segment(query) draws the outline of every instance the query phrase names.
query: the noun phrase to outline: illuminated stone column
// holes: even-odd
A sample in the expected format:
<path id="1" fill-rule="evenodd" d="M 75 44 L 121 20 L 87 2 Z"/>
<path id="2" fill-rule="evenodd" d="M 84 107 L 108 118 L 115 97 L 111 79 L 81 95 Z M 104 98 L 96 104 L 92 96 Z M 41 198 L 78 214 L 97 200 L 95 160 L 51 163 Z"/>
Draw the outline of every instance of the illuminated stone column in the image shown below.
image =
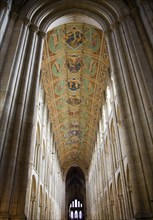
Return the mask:
<path id="1" fill-rule="evenodd" d="M 135 9 L 132 11 L 132 15 L 125 18 L 126 19 L 121 19 L 121 26 L 120 30 L 124 43 L 125 47 L 130 48 L 126 50 L 127 63 L 130 67 L 129 68 L 129 74 L 132 81 L 134 93 L 140 116 L 141 120 L 137 120 L 141 122 L 137 127 L 142 127 L 144 135 L 145 145 L 148 152 L 151 165 L 148 165 L 153 167 L 153 148 L 151 147 L 152 143 L 153 131 L 152 117 L 153 87 L 153 74 L 152 76 L 153 68 L 153 51 L 152 49 L 141 20 L 139 15 L 139 11 Z M 146 164 L 146 159 L 144 159 L 144 160 Z M 143 153 L 142 156 L 143 158 Z"/>
<path id="2" fill-rule="evenodd" d="M 20 70 L 20 79 L 18 85 L 14 94 L 14 106 L 11 106 L 12 115 L 8 119 L 8 125 L 5 131 L 5 137 L 3 142 L 4 148 L 2 156 L 1 165 L 1 193 L 0 197 L 1 203 L 1 215 L 5 219 L 9 219 L 10 217 L 13 219 L 26 219 L 25 210 L 25 203 L 27 186 L 28 176 L 28 172 L 30 157 L 31 150 L 33 143 L 34 129 L 36 113 L 36 102 L 40 72 L 40 65 L 43 41 L 43 34 L 38 33 L 38 28 L 32 25 L 31 25 L 29 29 L 29 33 L 26 46 L 25 47 L 26 54 L 23 58 L 22 68 Z M 25 27 L 21 24 L 19 30 L 23 28 Z M 19 51 L 20 55 L 22 56 L 23 51 Z M 24 36 L 25 31 L 23 31 Z"/>
<path id="3" fill-rule="evenodd" d="M 5 47 L 8 47 L 6 57 L 4 53 L 5 61 L 3 64 L 3 67 L 1 71 L 0 78 L 0 92 L 2 99 L 1 107 L 2 109 L 1 118 L 0 141 L 1 147 L 2 145 L 1 150 L 3 149 L 3 142 L 5 138 L 7 126 L 8 128 L 8 123 L 9 118 L 13 117 L 12 114 L 13 114 L 12 109 L 14 108 L 15 102 L 15 97 L 17 93 L 17 89 L 19 86 L 21 78 L 21 68 L 23 63 L 25 50 L 28 36 L 29 32 L 28 27 L 30 23 L 28 19 L 20 19 L 15 22 L 16 16 L 16 15 L 17 14 L 13 13 L 10 19 L 10 21 L 8 27 L 8 29 L 10 25 L 13 26 L 12 22 L 13 24 L 15 21 L 14 29 L 10 40 L 10 45 Z M 2 51 L 3 53 L 3 48 Z M 0 154 L 1 156 L 1 151 Z"/>
<path id="4" fill-rule="evenodd" d="M 119 104 L 121 120 L 120 121 L 119 132 L 121 144 L 122 145 L 126 146 L 127 157 L 131 175 L 133 191 L 134 209 L 135 217 L 142 217 L 149 216 L 149 207 L 147 201 L 147 188 L 143 171 L 144 167 L 146 167 L 147 173 L 150 172 L 149 162 L 147 158 L 147 154 L 144 147 L 145 145 L 145 141 L 143 138 L 143 132 L 140 120 L 140 117 L 135 98 L 136 94 L 135 89 L 133 86 L 131 74 L 130 70 L 131 64 L 127 63 L 126 51 L 127 49 L 125 45 L 124 39 L 121 33 L 121 26 L 115 23 L 112 27 L 112 32 L 108 33 L 106 37 L 108 45 L 111 63 L 111 67 L 114 75 L 116 89 L 117 95 L 117 99 Z M 140 156 L 140 151 L 145 151 L 143 155 L 146 159 L 147 163 L 142 166 L 142 162 Z M 137 181 L 141 183 L 142 186 L 139 188 Z M 140 188 L 143 188 L 143 192 L 140 193 Z"/>
<path id="5" fill-rule="evenodd" d="M 1 31 L 0 38 L 0 45 L 1 45 L 4 39 L 5 32 L 7 28 L 8 23 L 10 14 L 10 10 L 12 3 L 12 1 L 2 0 L 1 0 L 0 5 L 0 33 Z"/>
<path id="6" fill-rule="evenodd" d="M 150 201 L 153 197 L 153 187 L 152 189 L 153 181 L 153 171 L 151 167 L 151 163 L 150 158 L 148 153 L 152 153 L 152 149 L 150 146 L 152 142 L 151 139 L 151 127 L 150 122 L 152 118 L 152 114 L 149 113 L 151 107 L 150 98 L 152 94 L 148 97 L 145 93 L 145 84 L 147 80 L 142 78 L 145 74 L 151 81 L 151 72 L 149 63 L 146 54 L 142 52 L 144 50 L 138 45 L 141 42 L 139 37 L 140 33 L 132 30 L 136 30 L 136 27 L 132 25 L 132 18 L 129 22 L 129 17 L 128 15 L 127 23 L 132 34 L 128 37 L 128 29 L 124 33 L 125 22 L 124 18 L 119 27 L 119 29 L 115 28 L 114 30 L 118 53 L 122 67 L 124 82 L 125 87 L 127 90 L 127 101 L 129 106 L 128 110 L 130 114 L 130 116 L 127 123 L 131 124 L 130 134 L 133 145 L 133 150 L 135 150 L 135 157 L 137 161 L 137 169 L 139 173 L 138 178 L 142 188 L 141 190 L 142 200 L 143 207 L 140 215 L 149 217 L 151 213 L 150 205 Z M 132 48 L 134 47 L 125 43 L 130 41 L 130 39 L 134 41 L 135 45 L 135 51 L 139 50 L 139 54 L 141 53 L 142 56 L 138 56 L 137 60 L 139 61 L 135 60 L 135 65 L 139 63 L 144 63 L 145 69 L 141 66 L 142 71 L 141 72 L 136 69 L 132 68 L 132 59 L 130 59 L 130 55 L 134 54 Z M 150 92 L 152 90 L 149 84 L 147 82 L 148 86 L 147 87 Z M 137 29 L 138 27 L 141 24 L 137 24 Z M 123 22 L 123 28 L 121 27 Z M 127 39 L 125 38 L 127 33 Z"/>

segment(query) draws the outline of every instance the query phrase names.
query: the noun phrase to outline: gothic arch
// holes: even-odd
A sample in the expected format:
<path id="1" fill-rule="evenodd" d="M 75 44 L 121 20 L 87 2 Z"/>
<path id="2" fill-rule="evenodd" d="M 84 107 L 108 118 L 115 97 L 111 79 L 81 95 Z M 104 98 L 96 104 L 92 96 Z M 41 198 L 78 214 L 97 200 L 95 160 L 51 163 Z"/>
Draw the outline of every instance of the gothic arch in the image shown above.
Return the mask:
<path id="1" fill-rule="evenodd" d="M 104 2 L 100 5 L 91 1 L 84 1 L 82 4 L 82 1 L 78 2 L 75 2 L 70 0 L 69 2 L 68 0 L 66 5 L 65 2 L 56 3 L 52 3 L 48 4 L 49 3 L 28 2 L 21 11 L 20 14 L 21 17 L 26 17 L 30 20 L 31 20 L 33 24 L 41 28 L 42 31 L 46 32 L 50 24 L 51 23 L 60 17 L 70 14 L 77 13 L 77 9 L 82 10 L 82 14 L 86 14 L 87 16 L 96 18 L 97 21 L 103 26 L 104 30 L 105 30 L 110 27 L 108 26 L 117 20 L 117 18 L 118 18 L 128 12 L 128 8 L 124 2 L 120 1 L 120 0 L 115 2 L 115 3 L 111 0 Z M 85 9 L 88 8 L 88 11 Z M 29 12 L 29 8 L 31 9 Z"/>

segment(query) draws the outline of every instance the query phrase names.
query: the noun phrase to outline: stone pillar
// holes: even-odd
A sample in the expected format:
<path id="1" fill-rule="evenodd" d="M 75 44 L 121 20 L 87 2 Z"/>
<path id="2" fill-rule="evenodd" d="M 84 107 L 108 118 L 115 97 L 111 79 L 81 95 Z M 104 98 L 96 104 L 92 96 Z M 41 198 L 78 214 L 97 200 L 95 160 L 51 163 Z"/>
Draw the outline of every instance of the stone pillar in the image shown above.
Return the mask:
<path id="1" fill-rule="evenodd" d="M 4 144 L 3 142 L 4 142 L 6 134 L 6 130 L 7 130 L 9 125 L 9 121 L 13 116 L 13 111 L 15 104 L 16 100 L 15 98 L 17 95 L 17 90 L 20 84 L 21 78 L 22 77 L 21 72 L 22 67 L 24 60 L 25 49 L 27 45 L 27 40 L 29 32 L 28 26 L 30 24 L 28 19 L 24 19 L 24 20 L 19 19 L 15 24 L 14 28 L 10 42 L 10 46 L 7 53 L 3 67 L 1 72 L 0 79 L 1 84 L 0 85 L 1 96 L 4 97 L 2 101 L 4 104 L 2 102 L 2 111 L 0 127 L 1 127 L 0 132 L 0 156 L 2 156 L 2 152 Z M 12 17 L 10 18 L 15 20 L 16 16 L 14 13 L 13 19 Z"/>
<path id="2" fill-rule="evenodd" d="M 36 106 L 37 90 L 39 82 L 40 72 L 40 67 L 42 50 L 43 42 L 43 35 L 39 32 L 37 36 L 38 28 L 31 24 L 30 28 L 26 46 L 25 48 L 26 54 L 23 59 L 23 64 L 21 69 L 19 82 L 17 86 L 16 92 L 14 94 L 14 104 L 15 105 L 11 106 L 12 114 L 6 119 L 8 120 L 3 141 L 3 151 L 1 163 L 1 193 L 0 197 L 1 203 L 1 215 L 5 219 L 26 219 L 25 210 L 25 204 L 27 187 L 28 177 L 28 171 L 30 156 L 32 145 L 33 136 L 35 132 L 34 129 L 36 113 Z M 24 42 L 24 37 L 20 39 Z M 22 51 L 19 51 L 21 56 L 22 56 Z"/>
<path id="3" fill-rule="evenodd" d="M 3 16 L 5 15 L 5 11 L 7 7 L 7 2 L 6 1 L 2 1 L 0 4 L 0 27 L 3 21 Z"/>
<path id="4" fill-rule="evenodd" d="M 152 114 L 153 90 L 153 77 L 152 72 L 153 68 L 150 64 L 151 62 L 153 66 L 153 51 L 151 48 L 147 38 L 145 34 L 145 30 L 142 23 L 137 10 L 132 12 L 132 15 L 136 21 L 131 18 L 131 16 L 127 16 L 126 18 L 121 20 L 121 33 L 124 40 L 124 45 L 126 49 L 125 52 L 126 52 L 127 62 L 129 66 L 129 74 L 132 81 L 134 93 L 140 118 L 138 121 L 142 124 L 138 126 L 142 128 L 144 136 L 146 155 L 148 154 L 149 160 L 151 164 L 150 167 L 153 167 L 153 150 L 152 146 L 153 136 Z M 149 53 L 149 55 L 146 54 L 147 50 Z M 135 29 L 138 28 L 139 32 Z M 135 22 L 137 25 L 136 27 Z"/>
<path id="5" fill-rule="evenodd" d="M 2 116 L 2 112 L 4 105 L 6 94 L 7 87 L 8 81 L 9 76 L 11 71 L 8 71 L 9 66 L 10 62 L 11 61 L 8 61 L 7 65 L 5 61 L 6 66 L 5 64 L 4 66 L 4 62 L 5 58 L 9 58 L 5 56 L 7 53 L 10 57 L 10 47 L 12 50 L 12 47 L 18 39 L 17 35 L 16 37 L 16 41 L 14 38 L 13 44 L 9 45 L 10 37 L 11 39 L 12 32 L 17 15 L 14 13 L 12 13 L 10 19 L 9 23 L 7 27 L 7 31 L 3 40 L 3 42 L 1 46 L 0 66 L 0 73 L 1 71 L 0 78 L 0 100 L 1 98 L 0 105 L 0 116 Z M 12 53 L 13 58 L 14 57 L 14 53 Z"/>
<path id="6" fill-rule="evenodd" d="M 125 58 L 124 57 L 124 50 L 122 45 L 121 44 L 121 39 L 119 35 L 119 33 L 117 29 L 118 28 L 116 25 L 114 32 L 109 32 L 106 36 L 106 40 L 107 40 L 112 70 L 115 83 L 116 90 L 118 102 L 120 109 L 121 126 L 119 132 L 120 137 L 122 137 L 121 144 L 122 145 L 123 143 L 126 148 L 127 155 L 131 178 L 133 190 L 133 200 L 135 216 L 139 216 L 142 217 L 143 215 L 142 211 L 143 213 L 144 205 L 142 208 L 143 201 L 142 197 L 142 193 L 140 193 L 140 189 L 138 183 L 139 182 L 143 182 L 143 180 L 138 178 L 139 174 L 142 171 L 139 166 L 139 157 L 138 155 L 134 153 L 136 144 L 134 140 L 132 146 L 130 141 L 134 138 L 133 135 L 128 129 L 134 127 L 132 126 L 130 121 L 131 113 L 129 113 L 129 106 L 131 111 L 131 105 L 135 105 L 135 100 L 133 100 L 133 95 L 131 94 L 132 90 L 128 75 L 129 73 Z M 125 80 L 125 76 L 127 77 L 126 82 Z M 130 94 L 127 94 L 129 90 Z M 128 84 L 128 89 L 127 86 L 127 82 Z M 136 165 L 136 161 L 137 163 L 137 168 Z M 133 103 L 129 103 L 129 101 L 131 102 Z M 146 188 L 144 185 L 144 189 Z"/>
<path id="7" fill-rule="evenodd" d="M 130 118 L 127 118 L 127 123 L 131 128 L 129 131 L 130 135 L 130 139 L 133 146 L 133 152 L 135 153 L 135 157 L 137 161 L 137 170 L 139 174 L 138 177 L 138 182 L 141 183 L 141 192 L 143 208 L 144 210 L 142 215 L 149 217 L 151 212 L 151 206 L 150 201 L 153 196 L 153 174 L 147 147 L 147 140 L 150 128 L 146 136 L 145 129 L 147 129 L 150 123 L 145 126 L 141 120 L 142 114 L 140 114 L 142 108 L 145 103 L 143 101 L 144 94 L 142 94 L 141 90 L 137 91 L 139 84 L 137 85 L 134 84 L 135 80 L 141 84 L 141 78 L 133 74 L 131 62 L 128 59 L 132 52 L 131 53 L 132 48 L 127 48 L 125 40 L 126 32 L 123 33 L 122 25 L 119 25 L 119 27 L 115 26 L 114 31 L 114 39 L 116 43 L 116 49 L 118 53 L 119 62 L 122 81 L 125 87 L 125 99 L 127 102 L 127 106 L 126 108 Z M 146 76 L 151 72 L 146 68 Z M 146 106 L 151 106 L 151 104 L 146 101 Z M 145 70 L 142 70 L 144 76 Z M 146 65 L 149 66 L 149 64 L 147 61 Z M 132 38 L 128 37 L 129 41 Z M 142 60 L 139 58 L 139 63 Z M 141 100 L 140 95 L 143 95 Z M 146 57 L 145 53 L 143 59 Z M 145 113 L 148 111 L 144 108 L 147 111 L 142 113 L 146 114 Z M 146 117 L 145 120 L 143 121 L 147 121 Z M 149 86 L 148 84 L 148 88 L 150 88 Z M 145 81 L 142 82 L 145 83 Z M 151 117 L 148 118 L 151 119 Z M 139 74 L 140 76 L 140 71 Z"/>
<path id="8" fill-rule="evenodd" d="M 140 10 L 140 14 L 144 24 L 144 26 L 146 30 L 150 41 L 153 47 L 153 36 L 152 38 L 153 34 L 153 2 L 150 0 L 151 1 L 147 0 L 141 1 L 139 0 L 138 2 L 138 6 Z"/>
<path id="9" fill-rule="evenodd" d="M 9 15 L 12 2 L 12 1 L 9 2 L 5 0 L 1 0 L 0 5 L 0 33 L 1 31 L 0 38 L 0 45 L 1 47 L 4 38 L 5 32 L 6 31 L 9 19 Z"/>

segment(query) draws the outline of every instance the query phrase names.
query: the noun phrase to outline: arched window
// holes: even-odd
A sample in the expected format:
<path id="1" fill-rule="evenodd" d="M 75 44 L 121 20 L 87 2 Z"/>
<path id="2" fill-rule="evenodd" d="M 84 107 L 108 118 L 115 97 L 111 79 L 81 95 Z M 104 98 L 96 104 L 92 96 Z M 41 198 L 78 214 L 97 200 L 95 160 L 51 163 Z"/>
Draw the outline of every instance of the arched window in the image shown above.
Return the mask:
<path id="1" fill-rule="evenodd" d="M 111 135 L 112 149 L 114 161 L 114 165 L 115 169 L 117 168 L 118 156 L 117 147 L 116 138 L 114 126 L 113 122 L 112 120 L 111 127 Z"/>
<path id="2" fill-rule="evenodd" d="M 40 132 L 39 125 L 37 126 L 36 139 L 35 149 L 34 156 L 34 165 L 36 170 L 38 171 L 39 163 L 39 158 L 40 144 Z"/>
<path id="3" fill-rule="evenodd" d="M 77 200 L 76 198 L 75 200 L 75 208 L 77 208 L 78 207 Z"/>
<path id="4" fill-rule="evenodd" d="M 83 206 L 81 202 L 77 199 L 74 199 L 69 205 L 69 219 L 82 219 L 83 217 Z"/>
<path id="5" fill-rule="evenodd" d="M 82 211 L 79 211 L 79 219 L 82 219 L 83 215 L 82 217 Z"/>
<path id="6" fill-rule="evenodd" d="M 111 164 L 112 162 L 110 158 L 110 147 L 108 143 L 108 138 L 106 138 L 105 147 L 105 155 L 107 168 L 105 169 L 107 169 L 106 172 L 107 174 L 107 172 L 111 172 Z"/>
<path id="7" fill-rule="evenodd" d="M 106 127 L 106 119 L 105 106 L 103 106 L 102 113 L 102 123 L 103 133 L 105 131 Z"/>
<path id="8" fill-rule="evenodd" d="M 117 186 L 118 192 L 118 201 L 120 213 L 120 219 L 126 219 L 125 212 L 124 200 L 123 195 L 122 186 L 120 174 L 118 176 Z"/>
<path id="9" fill-rule="evenodd" d="M 70 218 L 73 219 L 74 219 L 73 216 L 74 218 L 73 213 L 73 211 L 71 211 L 70 214 Z"/>
<path id="10" fill-rule="evenodd" d="M 132 213 L 134 213 L 133 210 L 132 193 L 132 188 L 130 174 L 128 164 L 127 166 L 126 173 L 127 185 L 128 193 L 128 197 L 130 205 L 131 212 L 131 216 L 132 218 L 134 214 Z"/>
<path id="11" fill-rule="evenodd" d="M 43 217 L 42 213 L 43 207 L 43 197 L 42 186 L 40 186 L 40 190 L 39 199 L 39 219 L 42 219 Z"/>
<path id="12" fill-rule="evenodd" d="M 46 153 L 45 144 L 43 141 L 43 145 L 42 156 L 41 169 L 41 173 L 42 181 L 45 181 L 45 161 Z"/>
<path id="13" fill-rule="evenodd" d="M 116 97 L 116 91 L 115 84 L 113 76 L 111 78 L 113 87 L 114 97 Z"/>
<path id="14" fill-rule="evenodd" d="M 110 199 L 111 211 L 110 209 L 111 213 L 111 219 L 114 220 L 114 198 L 113 194 L 112 183 L 110 186 Z"/>
<path id="15" fill-rule="evenodd" d="M 79 211 L 75 210 L 74 215 L 74 219 L 78 219 L 78 212 Z"/>
<path id="16" fill-rule="evenodd" d="M 107 105 L 108 115 L 108 117 L 111 111 L 111 97 L 110 90 L 109 86 L 107 86 L 106 93 L 106 101 Z"/>
<path id="17" fill-rule="evenodd" d="M 80 201 L 78 201 L 78 207 L 80 207 Z"/>
<path id="18" fill-rule="evenodd" d="M 34 213 L 35 213 L 35 209 L 36 195 L 36 181 L 34 176 L 32 176 L 32 180 L 31 191 L 30 206 L 29 218 L 31 219 L 31 220 L 35 218 Z"/>

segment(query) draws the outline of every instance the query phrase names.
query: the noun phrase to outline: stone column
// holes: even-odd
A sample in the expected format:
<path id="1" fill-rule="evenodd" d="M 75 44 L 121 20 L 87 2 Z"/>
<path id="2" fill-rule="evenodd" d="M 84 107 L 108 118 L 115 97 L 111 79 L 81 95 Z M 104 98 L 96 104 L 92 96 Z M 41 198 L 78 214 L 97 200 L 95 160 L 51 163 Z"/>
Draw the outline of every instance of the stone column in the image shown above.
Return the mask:
<path id="1" fill-rule="evenodd" d="M 10 19 L 7 27 L 7 31 L 3 40 L 3 42 L 1 46 L 1 50 L 0 55 L 1 53 L 0 60 L 0 94 L 0 100 L 1 98 L 0 105 L 0 117 L 1 115 L 3 119 L 2 113 L 4 106 L 6 96 L 6 92 L 7 88 L 8 80 L 11 71 L 8 71 L 8 67 L 10 63 L 6 62 L 4 63 L 5 58 L 7 58 L 6 56 L 7 52 L 10 57 L 10 47 L 12 50 L 12 46 L 15 44 L 16 40 L 13 41 L 13 45 L 9 45 L 10 37 L 11 39 L 12 32 L 17 15 L 14 13 L 12 13 L 10 17 Z M 18 38 L 16 35 L 16 39 L 18 40 Z M 12 56 L 14 56 L 14 53 L 12 53 Z M 6 71 L 4 70 L 7 69 Z"/>
<path id="2" fill-rule="evenodd" d="M 0 32 L 1 30 L 0 39 L 0 45 L 2 44 L 4 37 L 5 33 L 8 23 L 9 19 L 9 15 L 12 2 L 9 3 L 9 2 L 5 0 L 1 0 L 0 5 Z"/>
<path id="3" fill-rule="evenodd" d="M 6 1 L 2 1 L 0 4 L 0 27 L 3 21 L 3 16 L 5 15 L 5 11 L 7 7 L 7 2 Z"/>
<path id="4" fill-rule="evenodd" d="M 2 216 L 6 215 L 4 219 L 12 218 L 13 219 L 26 219 L 25 210 L 25 203 L 27 186 L 28 178 L 28 171 L 32 141 L 34 133 L 34 128 L 36 113 L 36 106 L 37 90 L 39 81 L 40 71 L 41 56 L 42 52 L 43 39 L 41 33 L 37 35 L 38 28 L 32 25 L 30 29 L 27 46 L 26 47 L 26 56 L 24 56 L 24 60 L 22 68 L 20 82 L 18 85 L 17 91 L 14 98 L 15 100 L 14 106 L 12 106 L 12 116 L 8 120 L 9 125 L 6 129 L 6 135 L 4 141 L 4 148 L 1 166 L 1 183 L 2 187 L 1 196 L 1 208 Z"/>
<path id="5" fill-rule="evenodd" d="M 153 47 L 153 36 L 152 38 L 153 34 L 153 4 L 152 0 L 148 1 L 150 0 L 139 1 L 141 0 L 138 1 L 138 6 L 140 10 L 140 14 L 144 24 L 144 26 L 146 30 L 150 41 Z"/>
<path id="6" fill-rule="evenodd" d="M 5 138 L 9 125 L 9 121 L 13 116 L 13 112 L 16 100 L 15 98 L 17 95 L 17 91 L 22 77 L 21 73 L 22 67 L 24 60 L 25 49 L 27 45 L 27 40 L 29 32 L 28 27 L 30 23 L 28 19 L 19 19 L 15 24 L 10 43 L 9 49 L 8 49 L 4 64 L 1 72 L 0 79 L 1 84 L 0 85 L 1 96 L 4 97 L 4 105 L 2 102 L 2 111 L 0 127 L 0 156 L 1 158 L 2 154 Z M 13 19 L 12 23 L 14 23 L 14 19 L 16 19 L 16 15 L 14 14 L 12 19 Z"/>
<path id="7" fill-rule="evenodd" d="M 149 44 L 148 40 L 145 34 L 145 31 L 137 10 L 132 12 L 132 15 L 136 21 L 134 22 L 131 16 L 126 16 L 126 18 L 121 20 L 121 30 L 122 36 L 124 40 L 124 44 L 126 48 L 127 60 L 129 64 L 129 74 L 132 81 L 133 86 L 137 104 L 138 108 L 139 115 L 141 116 L 139 120 L 141 122 L 141 126 L 143 130 L 146 148 L 146 155 L 148 152 L 148 156 L 150 160 L 151 165 L 153 168 L 153 150 L 152 146 L 153 136 L 153 130 L 152 119 L 153 115 L 152 111 L 153 93 L 153 77 L 152 72 L 153 68 L 150 64 L 151 62 L 153 66 L 153 51 Z M 146 54 L 147 50 L 149 53 L 149 55 Z M 138 28 L 139 32 L 135 29 Z M 150 55 L 150 60 L 149 58 Z"/>
<path id="8" fill-rule="evenodd" d="M 127 99 L 126 94 L 125 85 L 122 80 L 122 75 L 121 68 L 124 64 L 120 65 L 119 60 L 118 48 L 116 46 L 116 40 L 114 35 L 112 32 L 108 32 L 106 36 L 108 47 L 110 57 L 111 67 L 113 74 L 115 85 L 117 96 L 118 103 L 120 108 L 120 121 L 121 119 L 120 125 L 123 127 L 120 127 L 119 135 L 123 138 L 122 139 L 121 145 L 122 143 L 126 147 L 127 153 L 128 161 L 131 177 L 132 184 L 133 190 L 133 201 L 136 216 L 139 212 L 140 216 L 142 211 L 140 196 L 141 197 L 140 193 L 140 189 L 137 180 L 137 174 L 135 165 L 133 152 L 133 148 L 131 145 L 131 139 L 129 136 L 129 128 L 128 130 L 129 124 L 128 120 L 129 114 L 127 110 L 127 103 L 125 107 L 125 103 Z M 119 43 L 119 40 L 122 40 L 117 38 L 117 42 Z M 122 56 L 121 53 L 120 56 Z"/>
<path id="9" fill-rule="evenodd" d="M 138 178 L 138 182 L 141 183 L 141 192 L 143 208 L 140 208 L 145 211 L 143 215 L 149 217 L 151 212 L 151 206 L 150 201 L 153 196 L 153 174 L 147 148 L 144 146 L 147 146 L 147 141 L 148 134 L 145 138 L 145 131 L 148 127 L 143 126 L 143 122 L 141 122 L 141 117 L 144 117 L 140 113 L 142 106 L 141 104 L 144 104 L 140 97 L 140 91 L 141 90 L 137 91 L 137 87 L 134 83 L 136 80 L 141 83 L 140 77 L 134 78 L 136 77 L 133 73 L 130 61 L 128 59 L 128 52 L 130 56 L 132 48 L 127 48 L 126 44 L 125 39 L 126 32 L 121 32 L 123 31 L 122 26 L 119 25 L 119 27 L 115 26 L 114 31 L 114 39 L 116 43 L 116 47 L 118 54 L 122 83 L 125 87 L 125 100 L 127 101 L 127 105 L 126 109 L 129 115 L 127 119 L 127 124 L 129 124 L 130 128 L 129 132 L 132 145 L 133 145 L 133 151 L 135 154 L 135 158 L 137 161 L 137 170 L 139 173 Z M 150 70 L 146 70 L 148 75 L 149 71 Z M 148 106 L 148 103 L 145 104 Z M 140 61 L 140 57 L 138 60 Z M 145 60 L 145 53 L 144 58 Z M 149 62 L 148 65 L 149 67 Z M 139 74 L 140 76 L 140 71 Z"/>

